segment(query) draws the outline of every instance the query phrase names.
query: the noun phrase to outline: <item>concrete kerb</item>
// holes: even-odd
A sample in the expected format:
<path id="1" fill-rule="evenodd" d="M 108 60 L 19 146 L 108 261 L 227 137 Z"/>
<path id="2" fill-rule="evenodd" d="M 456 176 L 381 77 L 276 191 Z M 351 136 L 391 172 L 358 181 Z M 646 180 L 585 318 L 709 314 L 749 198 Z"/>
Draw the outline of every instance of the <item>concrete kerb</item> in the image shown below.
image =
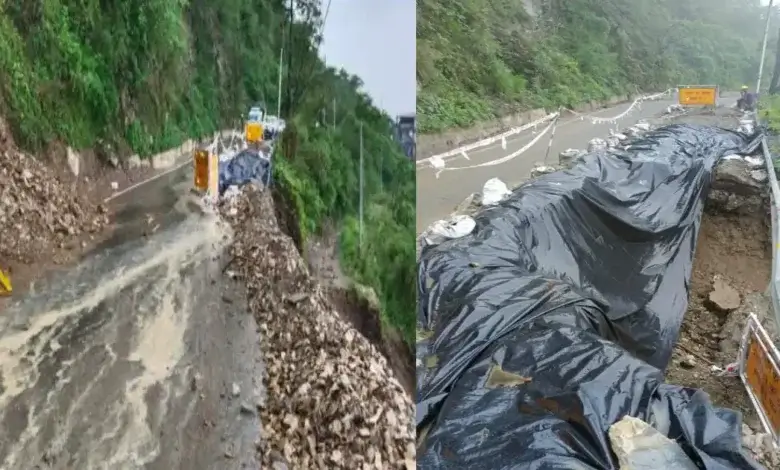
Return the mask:
<path id="1" fill-rule="evenodd" d="M 425 134 L 419 135 L 417 141 L 418 159 L 423 159 L 500 134 L 512 128 L 519 127 L 543 118 L 553 112 L 543 109 L 532 110 L 506 116 L 489 121 L 482 122 L 465 129 L 455 129 L 436 134 Z M 605 101 L 592 101 L 575 106 L 572 110 L 579 113 L 587 113 L 632 101 L 641 94 L 635 95 L 622 95 L 613 97 Z M 563 115 L 570 115 L 570 111 L 564 111 Z"/>
<path id="2" fill-rule="evenodd" d="M 214 152 L 218 151 L 218 143 L 220 139 L 227 135 L 239 136 L 238 132 L 232 129 L 225 129 L 214 133 L 199 140 L 190 139 L 178 146 L 168 150 L 151 156 L 149 160 L 145 160 L 153 169 L 158 170 L 155 174 L 107 197 L 103 202 L 106 203 L 136 188 L 185 166 L 193 163 L 193 153 L 198 148 L 206 147 L 210 152 Z M 129 162 L 138 160 L 143 162 L 138 155 L 133 155 L 128 161 L 128 167 L 133 167 L 135 164 Z"/>
<path id="3" fill-rule="evenodd" d="M 135 154 L 128 157 L 123 161 L 120 161 L 118 157 L 111 157 L 111 164 L 115 167 L 123 166 L 129 169 L 145 166 L 149 166 L 156 170 L 163 170 L 171 168 L 182 162 L 186 155 L 189 159 L 196 149 L 203 146 L 213 146 L 219 137 L 232 134 L 237 134 L 237 131 L 230 129 L 225 129 L 206 136 L 200 139 L 189 139 L 178 146 L 162 152 L 153 155 L 147 159 L 142 159 L 139 155 Z M 82 160 L 80 153 L 69 146 L 66 151 L 68 165 L 74 176 L 79 176 Z"/>
<path id="4" fill-rule="evenodd" d="M 159 153 L 151 156 L 149 160 L 153 169 L 167 169 L 173 167 L 177 162 L 181 162 L 184 157 L 191 158 L 195 150 L 203 146 L 213 146 L 219 138 L 235 132 L 232 128 L 215 132 L 213 135 L 207 136 L 199 140 L 190 139 L 184 142 L 179 146 Z"/>

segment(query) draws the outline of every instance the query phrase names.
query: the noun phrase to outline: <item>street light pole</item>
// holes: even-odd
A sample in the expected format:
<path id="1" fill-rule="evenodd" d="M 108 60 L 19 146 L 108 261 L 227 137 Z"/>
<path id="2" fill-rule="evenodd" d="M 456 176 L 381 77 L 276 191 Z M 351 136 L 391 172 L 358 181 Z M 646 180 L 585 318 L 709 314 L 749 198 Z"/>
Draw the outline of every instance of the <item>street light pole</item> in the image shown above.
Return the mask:
<path id="1" fill-rule="evenodd" d="M 283 63 L 284 45 L 281 46 L 280 53 L 279 63 L 278 86 L 277 117 L 281 119 L 281 109 L 282 91 Z"/>
<path id="2" fill-rule="evenodd" d="M 759 67 L 756 89 L 756 94 L 760 93 L 760 89 L 761 85 L 762 77 L 767 45 L 770 23 L 771 16 L 774 0 L 770 0 L 769 5 L 767 11 L 767 16 L 765 26 L 765 30 L 763 40 L 762 49 Z"/>
<path id="3" fill-rule="evenodd" d="M 363 155 L 363 124 L 361 121 L 360 128 L 360 156 L 359 179 L 360 183 L 359 194 L 359 245 L 362 252 L 363 240 L 363 229 L 364 183 L 364 171 L 363 164 L 364 160 Z"/>

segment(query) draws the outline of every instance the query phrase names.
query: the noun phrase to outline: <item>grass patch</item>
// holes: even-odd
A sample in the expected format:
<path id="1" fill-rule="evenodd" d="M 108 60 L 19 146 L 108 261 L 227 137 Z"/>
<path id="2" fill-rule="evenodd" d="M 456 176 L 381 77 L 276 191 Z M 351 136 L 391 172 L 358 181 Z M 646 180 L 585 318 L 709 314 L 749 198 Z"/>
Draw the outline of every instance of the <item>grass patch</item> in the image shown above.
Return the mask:
<path id="1" fill-rule="evenodd" d="M 776 95 L 767 95 L 762 97 L 759 103 L 759 120 L 766 125 L 767 129 L 771 136 L 768 140 L 769 149 L 771 153 L 773 165 L 776 174 L 780 174 L 780 158 L 777 156 L 780 155 L 780 142 L 778 142 L 778 135 L 780 135 L 780 96 Z"/>

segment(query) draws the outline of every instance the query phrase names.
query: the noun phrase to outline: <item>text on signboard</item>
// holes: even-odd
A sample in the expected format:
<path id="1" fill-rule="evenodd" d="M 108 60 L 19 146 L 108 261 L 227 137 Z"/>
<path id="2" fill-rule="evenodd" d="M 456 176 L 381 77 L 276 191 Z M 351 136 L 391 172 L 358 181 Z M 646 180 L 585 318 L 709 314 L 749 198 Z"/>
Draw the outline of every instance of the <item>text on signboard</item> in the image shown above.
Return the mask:
<path id="1" fill-rule="evenodd" d="M 716 90 L 713 88 L 679 88 L 679 103 L 685 105 L 716 105 Z"/>

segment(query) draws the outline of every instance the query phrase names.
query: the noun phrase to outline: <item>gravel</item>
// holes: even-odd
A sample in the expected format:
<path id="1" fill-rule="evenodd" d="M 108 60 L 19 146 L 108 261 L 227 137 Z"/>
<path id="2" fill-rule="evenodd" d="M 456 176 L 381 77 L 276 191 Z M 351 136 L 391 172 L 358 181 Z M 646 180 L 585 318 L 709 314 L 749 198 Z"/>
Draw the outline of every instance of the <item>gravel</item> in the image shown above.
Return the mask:
<path id="1" fill-rule="evenodd" d="M 764 466 L 769 470 L 780 469 L 780 453 L 774 445 L 772 435 L 765 432 L 757 432 L 743 423 L 742 428 L 742 445 L 754 459 Z"/>
<path id="2" fill-rule="evenodd" d="M 263 428 L 263 442 L 258 444 L 264 468 L 320 469 L 415 469 L 415 456 L 413 404 L 382 355 L 367 339 L 339 317 L 310 273 L 291 239 L 282 232 L 277 223 L 270 194 L 248 186 L 234 199 L 221 203 L 220 211 L 233 227 L 235 235 L 230 251 L 232 267 L 246 285 L 250 309 L 258 324 L 267 376 L 265 380 L 267 396 L 260 407 L 260 416 Z"/>

